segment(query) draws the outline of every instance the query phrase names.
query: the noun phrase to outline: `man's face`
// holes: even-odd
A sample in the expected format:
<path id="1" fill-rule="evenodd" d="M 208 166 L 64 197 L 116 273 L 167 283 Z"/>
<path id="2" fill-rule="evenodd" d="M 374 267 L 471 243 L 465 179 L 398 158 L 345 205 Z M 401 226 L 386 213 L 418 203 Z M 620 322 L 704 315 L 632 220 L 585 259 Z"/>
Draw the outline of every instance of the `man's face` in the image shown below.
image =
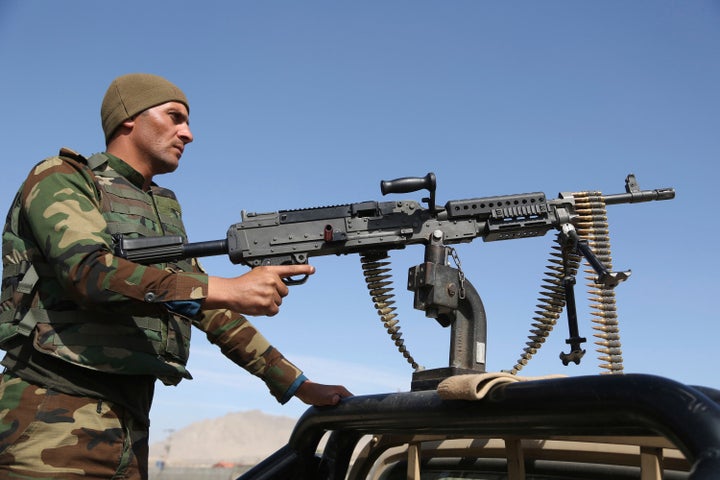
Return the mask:
<path id="1" fill-rule="evenodd" d="M 192 142 L 193 137 L 189 127 L 189 114 L 185 105 L 178 102 L 168 102 L 144 111 L 134 119 L 134 126 L 132 131 L 133 139 L 137 148 L 148 161 L 151 175 L 155 175 L 172 172 L 177 169 L 178 165 L 186 144 Z"/>

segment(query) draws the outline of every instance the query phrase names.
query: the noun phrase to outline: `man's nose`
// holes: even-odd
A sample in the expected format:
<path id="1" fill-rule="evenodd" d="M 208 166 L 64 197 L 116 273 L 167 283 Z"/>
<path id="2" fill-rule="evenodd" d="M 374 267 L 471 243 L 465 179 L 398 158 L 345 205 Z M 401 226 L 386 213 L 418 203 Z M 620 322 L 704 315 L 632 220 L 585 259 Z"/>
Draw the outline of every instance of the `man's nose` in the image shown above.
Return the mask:
<path id="1" fill-rule="evenodd" d="M 183 128 L 181 129 L 179 133 L 179 137 L 182 139 L 185 144 L 191 143 L 194 139 L 194 137 L 192 133 L 188 124 L 185 124 Z"/>

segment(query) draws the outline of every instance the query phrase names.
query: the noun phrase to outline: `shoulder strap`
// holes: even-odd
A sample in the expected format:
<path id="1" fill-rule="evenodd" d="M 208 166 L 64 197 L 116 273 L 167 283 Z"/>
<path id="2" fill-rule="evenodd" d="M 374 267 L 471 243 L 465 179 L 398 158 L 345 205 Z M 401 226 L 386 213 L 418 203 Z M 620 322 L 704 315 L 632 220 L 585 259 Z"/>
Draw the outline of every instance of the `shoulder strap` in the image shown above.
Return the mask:
<path id="1" fill-rule="evenodd" d="M 71 149 L 66 147 L 62 147 L 59 152 L 58 156 L 63 157 L 70 158 L 74 160 L 87 165 L 88 161 L 84 156 L 77 152 Z"/>

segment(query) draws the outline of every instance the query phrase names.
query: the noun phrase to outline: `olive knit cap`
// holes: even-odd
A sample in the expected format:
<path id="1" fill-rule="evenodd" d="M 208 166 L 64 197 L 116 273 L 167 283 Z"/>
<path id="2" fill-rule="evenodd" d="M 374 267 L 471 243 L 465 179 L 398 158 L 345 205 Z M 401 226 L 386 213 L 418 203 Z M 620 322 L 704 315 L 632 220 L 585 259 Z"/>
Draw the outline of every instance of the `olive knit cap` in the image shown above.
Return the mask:
<path id="1" fill-rule="evenodd" d="M 183 103 L 189 109 L 189 103 L 184 93 L 175 85 L 164 78 L 153 74 L 134 73 L 118 77 L 111 83 L 103 99 L 101 110 L 102 127 L 107 141 L 118 127 L 126 120 L 149 108 L 172 101 Z"/>

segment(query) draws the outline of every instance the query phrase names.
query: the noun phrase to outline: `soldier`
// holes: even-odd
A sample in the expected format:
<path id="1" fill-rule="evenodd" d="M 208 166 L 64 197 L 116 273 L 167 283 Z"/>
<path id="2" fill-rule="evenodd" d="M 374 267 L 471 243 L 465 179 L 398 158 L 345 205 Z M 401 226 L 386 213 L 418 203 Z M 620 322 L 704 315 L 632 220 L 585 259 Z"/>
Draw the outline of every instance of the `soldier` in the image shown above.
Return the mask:
<path id="1" fill-rule="evenodd" d="M 143 266 L 113 255 L 113 235 L 140 236 L 185 235 L 179 203 L 172 192 L 155 184 L 154 176 L 175 171 L 186 145 L 194 139 L 189 127 L 189 104 L 183 92 L 164 78 L 147 74 L 129 74 L 113 80 L 102 102 L 101 115 L 107 150 L 87 159 L 66 149 L 36 165 L 20 188 L 8 214 L 3 234 L 3 271 L 0 322 L 0 345 L 6 352 L 0 390 L 0 473 L 28 478 L 147 478 L 149 412 L 156 378 L 169 386 L 191 377 L 186 368 L 191 326 L 199 328 L 229 359 L 262 379 L 279 402 L 284 403 L 294 396 L 311 405 L 333 405 L 351 394 L 343 386 L 314 384 L 266 340 L 242 314 L 275 316 L 288 290 L 281 278 L 314 273 L 309 265 L 256 268 L 234 279 L 207 275 L 195 260 Z"/>

